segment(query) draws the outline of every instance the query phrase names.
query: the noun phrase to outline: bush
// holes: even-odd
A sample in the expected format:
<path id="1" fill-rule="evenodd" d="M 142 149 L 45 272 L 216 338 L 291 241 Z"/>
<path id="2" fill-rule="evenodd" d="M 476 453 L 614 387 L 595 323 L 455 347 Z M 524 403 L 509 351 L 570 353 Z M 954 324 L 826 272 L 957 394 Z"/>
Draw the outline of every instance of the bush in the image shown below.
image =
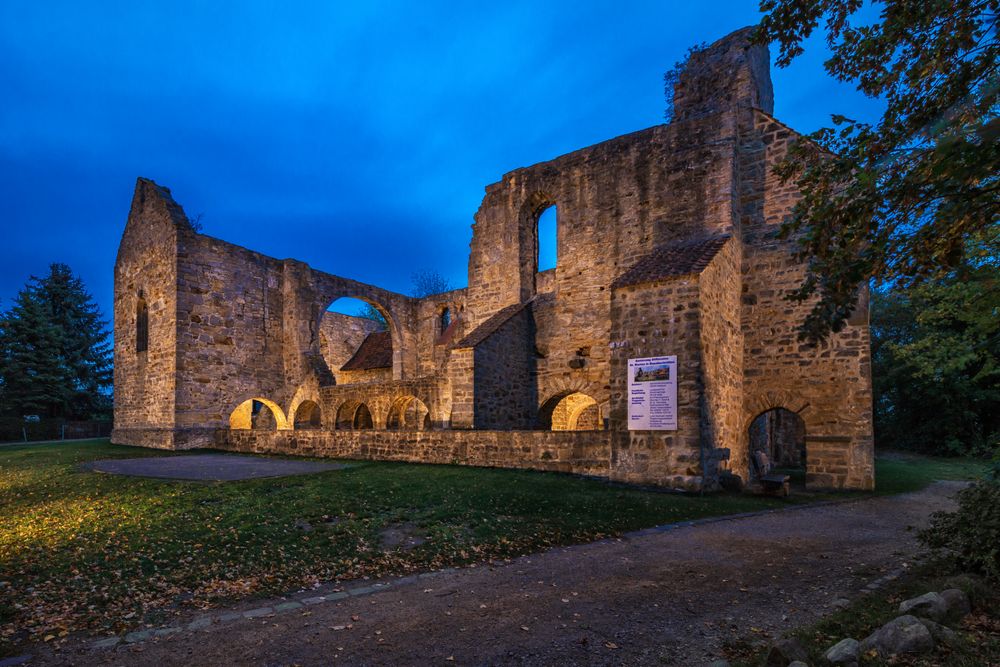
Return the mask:
<path id="1" fill-rule="evenodd" d="M 919 539 L 933 550 L 951 556 L 960 568 L 979 573 L 994 581 L 1000 581 L 1000 477 L 995 466 L 991 476 L 961 491 L 958 496 L 959 508 L 953 512 L 938 512 L 933 515 L 930 526 L 919 533 Z"/>

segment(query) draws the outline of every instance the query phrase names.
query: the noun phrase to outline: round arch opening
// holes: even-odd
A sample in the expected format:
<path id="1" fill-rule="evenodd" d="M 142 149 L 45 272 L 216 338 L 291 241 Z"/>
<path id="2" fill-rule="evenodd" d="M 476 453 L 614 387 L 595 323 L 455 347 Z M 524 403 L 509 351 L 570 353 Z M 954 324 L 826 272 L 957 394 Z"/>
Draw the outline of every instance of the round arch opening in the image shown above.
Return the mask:
<path id="1" fill-rule="evenodd" d="M 280 406 L 268 399 L 257 397 L 246 400 L 236 407 L 231 414 L 229 421 L 231 429 L 247 430 L 251 429 L 258 430 L 285 430 L 289 428 L 284 414 Z"/>
<path id="2" fill-rule="evenodd" d="M 577 430 L 584 431 L 603 430 L 604 426 L 601 407 L 597 400 L 591 396 L 582 392 L 568 392 L 554 396 L 544 403 L 539 414 L 539 423 L 541 428 L 556 431 Z"/>
<path id="3" fill-rule="evenodd" d="M 400 341 L 397 327 L 388 309 L 375 301 L 363 297 L 343 296 L 331 302 L 321 316 L 318 329 L 318 339 L 321 357 L 331 372 L 336 384 L 344 384 L 399 379 L 401 375 L 396 347 Z"/>
<path id="4" fill-rule="evenodd" d="M 294 430 L 319 430 L 322 426 L 322 410 L 317 402 L 310 400 L 303 400 L 294 411 Z"/>
<path id="5" fill-rule="evenodd" d="M 370 410 L 365 403 L 358 401 L 347 401 L 338 408 L 335 419 L 335 428 L 339 430 L 366 430 L 374 428 L 373 418 Z"/>
<path id="6" fill-rule="evenodd" d="M 756 417 L 750 424 L 749 431 L 750 479 L 756 479 L 767 471 L 762 471 L 762 461 L 774 468 L 787 472 L 793 476 L 793 481 L 804 481 L 804 474 L 806 467 L 806 423 L 800 415 L 788 409 L 779 407 L 767 410 Z M 802 479 L 796 480 L 799 475 Z"/>
<path id="7" fill-rule="evenodd" d="M 415 396 L 409 395 L 398 398 L 392 403 L 387 417 L 386 428 L 390 430 L 429 430 L 431 423 L 428 409 L 425 403 Z"/>

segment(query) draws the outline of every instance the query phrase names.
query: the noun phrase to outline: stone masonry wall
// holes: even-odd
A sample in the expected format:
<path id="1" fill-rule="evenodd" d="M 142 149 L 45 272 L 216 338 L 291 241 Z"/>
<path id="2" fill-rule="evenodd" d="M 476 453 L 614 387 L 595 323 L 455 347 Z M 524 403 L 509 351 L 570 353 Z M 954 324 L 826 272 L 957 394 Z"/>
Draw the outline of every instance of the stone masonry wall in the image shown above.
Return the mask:
<path id="1" fill-rule="evenodd" d="M 668 280 L 614 289 L 612 297 L 613 339 L 624 344 L 613 350 L 611 364 L 611 392 L 610 415 L 613 433 L 612 444 L 611 478 L 627 482 L 659 484 L 676 488 L 694 490 L 701 489 L 701 426 L 702 366 L 700 330 L 701 306 L 697 276 L 691 275 Z M 678 431 L 628 431 L 628 358 L 676 355 L 678 359 L 677 400 Z"/>
<path id="2" fill-rule="evenodd" d="M 131 207 L 116 259 L 114 310 L 115 329 L 114 366 L 114 420 L 116 427 L 130 426 L 127 439 L 123 433 L 114 433 L 111 440 L 151 447 L 169 448 L 173 446 L 175 413 L 177 261 L 176 242 L 179 227 L 187 223 L 182 209 L 173 200 L 168 190 L 141 178 L 137 183 Z M 141 297 L 148 306 L 148 349 L 144 353 L 137 350 L 136 325 L 137 307 Z"/>
<path id="3" fill-rule="evenodd" d="M 743 334 L 741 328 L 741 243 L 733 237 L 722 248 L 699 277 L 701 307 L 699 329 L 703 379 L 704 404 L 700 434 L 705 451 L 714 454 L 706 459 L 710 463 L 718 460 L 725 452 L 715 453 L 716 448 L 730 450 L 728 468 L 741 470 L 749 465 L 745 448 L 741 447 L 743 392 Z M 707 472 L 713 479 L 718 473 L 714 469 Z"/>
<path id="4" fill-rule="evenodd" d="M 320 327 L 320 341 L 321 353 L 329 368 L 334 375 L 338 384 L 344 384 L 349 383 L 349 371 L 345 372 L 340 369 L 354 354 L 365 339 L 369 334 L 379 329 L 378 324 L 372 320 L 333 312 L 325 312 L 322 317 Z M 391 379 L 391 369 L 389 369 L 389 379 Z"/>
<path id="5" fill-rule="evenodd" d="M 770 116 L 773 100 L 766 48 L 751 45 L 745 28 L 694 54 L 676 84 L 673 120 L 505 174 L 487 190 L 475 219 L 469 259 L 469 287 L 416 299 L 311 268 L 301 261 L 273 258 L 194 232 L 168 190 L 140 178 L 115 267 L 115 442 L 174 448 L 210 445 L 264 451 L 299 452 L 571 470 L 600 470 L 613 479 L 692 490 L 714 488 L 721 467 L 748 479 L 748 432 L 753 418 L 770 408 L 785 407 L 805 420 L 808 482 L 814 487 L 873 488 L 870 346 L 865 295 L 846 329 L 818 347 L 798 341 L 797 328 L 810 304 L 787 300 L 805 274 L 793 240 L 776 237 L 800 195 L 772 173 L 796 134 Z M 674 354 L 679 359 L 678 431 L 627 431 L 627 359 Z M 392 368 L 344 373 L 338 371 L 364 338 L 365 328 L 351 318 L 324 316 L 330 303 L 343 296 L 364 299 L 386 316 L 392 345 Z M 603 433 L 508 431 L 538 428 L 561 399 L 579 392 L 595 402 L 582 423 L 609 427 Z M 251 398 L 264 402 L 273 413 L 275 431 L 224 430 L 234 409 Z M 554 269 L 537 272 L 537 216 L 555 205 L 558 259 Z M 411 402 L 417 397 L 428 410 L 430 430 L 383 433 L 391 409 Z M 336 413 L 354 411 L 363 403 L 371 411 L 373 431 L 342 431 Z M 292 430 L 297 409 L 308 401 L 319 405 L 322 428 L 302 434 Z M 149 351 L 136 350 L 136 313 L 140 293 L 149 305 Z M 711 248 L 701 263 L 683 264 L 685 249 Z M 407 426 L 424 429 L 423 408 L 415 408 Z M 442 326 L 445 308 L 454 323 Z"/>
<path id="6" fill-rule="evenodd" d="M 758 163 L 757 197 L 745 197 L 757 206 L 760 213 L 748 216 L 744 224 L 744 247 L 742 325 L 744 340 L 744 401 L 742 439 L 746 441 L 751 420 L 768 409 L 782 407 L 800 415 L 806 423 L 807 481 L 813 488 L 873 488 L 874 479 L 871 404 L 870 342 L 866 307 L 863 302 L 847 327 L 818 347 L 798 339 L 798 325 L 812 304 L 791 302 L 786 298 L 803 280 L 806 268 L 795 256 L 795 242 L 776 238 L 781 222 L 788 218 L 799 195 L 792 185 L 781 184 L 769 167 L 785 155 L 789 144 L 797 135 L 765 113 L 753 112 L 753 134 L 748 136 L 748 159 Z"/>
<path id="7" fill-rule="evenodd" d="M 531 307 L 522 309 L 507 320 L 502 326 L 474 348 L 474 426 L 478 429 L 531 429 L 535 427 L 538 405 L 535 380 L 535 331 Z"/>
<path id="8" fill-rule="evenodd" d="M 238 452 L 290 454 L 355 459 L 366 459 L 531 469 L 607 477 L 610 447 L 608 432 L 584 432 L 464 431 L 442 430 L 420 431 L 268 431 L 219 429 L 215 433 L 214 448 Z"/>

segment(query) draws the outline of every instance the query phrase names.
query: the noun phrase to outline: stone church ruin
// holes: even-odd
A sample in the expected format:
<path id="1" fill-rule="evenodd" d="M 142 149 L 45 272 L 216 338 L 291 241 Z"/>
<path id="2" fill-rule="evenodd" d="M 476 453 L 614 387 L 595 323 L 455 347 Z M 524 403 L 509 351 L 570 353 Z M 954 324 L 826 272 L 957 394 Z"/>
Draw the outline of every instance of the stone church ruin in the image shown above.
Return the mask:
<path id="1" fill-rule="evenodd" d="M 797 328 L 810 306 L 785 299 L 803 280 L 805 267 L 795 256 L 796 243 L 776 236 L 799 195 L 770 172 L 798 134 L 774 118 L 768 49 L 750 44 L 746 28 L 693 55 L 676 82 L 673 120 L 508 173 L 487 189 L 474 221 L 466 287 L 418 299 L 312 268 L 301 261 L 276 259 L 196 232 L 167 188 L 139 178 L 115 265 L 115 443 L 170 449 L 208 447 L 225 450 L 551 470 L 688 490 L 715 489 L 727 473 L 749 481 L 751 447 L 776 448 L 769 457 L 804 465 L 810 487 L 872 489 L 874 481 L 868 310 L 863 300 L 845 328 L 817 347 L 797 340 Z M 628 430 L 628 360 L 676 355 L 676 430 Z M 538 218 L 549 207 L 556 207 L 558 260 L 554 269 L 538 271 Z M 380 332 L 372 321 L 326 311 L 341 296 L 365 300 L 384 316 L 388 329 Z M 788 432 L 797 443 L 771 446 L 767 434 Z M 781 416 L 753 425 L 758 417 L 779 409 Z"/>

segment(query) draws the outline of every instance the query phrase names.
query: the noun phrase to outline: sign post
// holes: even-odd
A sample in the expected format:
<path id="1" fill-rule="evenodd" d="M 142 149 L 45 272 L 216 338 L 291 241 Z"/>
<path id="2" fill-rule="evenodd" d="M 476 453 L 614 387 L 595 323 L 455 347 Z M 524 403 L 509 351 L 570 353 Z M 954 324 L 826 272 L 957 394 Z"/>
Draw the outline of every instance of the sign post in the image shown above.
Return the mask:
<path id="1" fill-rule="evenodd" d="M 677 356 L 672 356 L 628 359 L 628 430 L 677 430 Z"/>

